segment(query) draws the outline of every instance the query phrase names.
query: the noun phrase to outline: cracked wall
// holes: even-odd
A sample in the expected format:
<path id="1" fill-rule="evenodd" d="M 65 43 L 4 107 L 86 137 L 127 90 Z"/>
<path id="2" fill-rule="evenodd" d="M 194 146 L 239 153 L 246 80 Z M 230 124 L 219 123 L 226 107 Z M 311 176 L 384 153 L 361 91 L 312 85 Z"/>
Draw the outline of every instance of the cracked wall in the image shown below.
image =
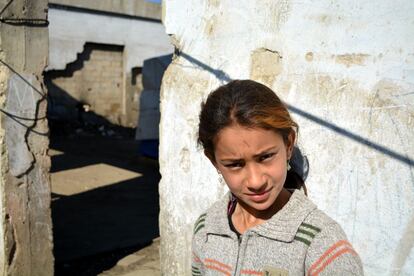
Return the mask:
<path id="1" fill-rule="evenodd" d="M 1 15 L 3 20 L 0 24 L 0 103 L 1 107 L 0 122 L 0 143 L 1 147 L 0 164 L 1 176 L 0 183 L 0 207 L 1 211 L 0 242 L 0 275 L 53 275 L 52 234 L 52 226 L 50 212 L 50 197 L 49 176 L 50 160 L 47 154 L 48 144 L 48 128 L 46 118 L 46 92 L 44 88 L 42 74 L 47 62 L 48 50 L 47 7 L 47 0 L 16 0 L 14 1 L 0 1 L 2 8 L 6 7 Z"/>
<path id="2" fill-rule="evenodd" d="M 218 182 L 215 170 L 195 144 L 200 103 L 213 88 L 232 79 L 254 78 L 270 86 L 287 102 L 295 120 L 300 124 L 299 145 L 310 161 L 310 170 L 307 182 L 310 197 L 317 205 L 340 223 L 362 258 L 367 275 L 406 275 L 414 270 L 414 235 L 412 229 L 414 214 L 414 132 L 414 54 L 413 3 L 407 0 L 395 3 L 383 0 L 374 2 L 306 1 L 299 4 L 292 1 L 242 1 L 235 5 L 232 1 L 192 0 L 185 3 L 178 1 L 164 1 L 164 24 L 176 49 L 176 54 L 164 77 L 161 96 L 160 151 L 160 208 L 161 262 L 164 273 L 170 275 L 190 275 L 190 249 L 193 223 L 198 216 L 227 189 Z"/>

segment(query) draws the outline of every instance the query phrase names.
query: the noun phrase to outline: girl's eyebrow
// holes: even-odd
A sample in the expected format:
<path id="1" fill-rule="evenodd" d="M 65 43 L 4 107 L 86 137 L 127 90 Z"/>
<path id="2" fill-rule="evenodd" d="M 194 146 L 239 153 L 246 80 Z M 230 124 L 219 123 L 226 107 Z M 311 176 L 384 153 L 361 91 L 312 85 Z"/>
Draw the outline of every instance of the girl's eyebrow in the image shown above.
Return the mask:
<path id="1" fill-rule="evenodd" d="M 278 150 L 278 147 L 277 146 L 273 146 L 271 147 L 266 149 L 259 153 L 254 155 L 254 158 L 257 158 L 265 154 L 269 153 L 269 152 L 274 150 Z"/>
<path id="2" fill-rule="evenodd" d="M 253 156 L 255 158 L 257 158 L 265 154 L 269 153 L 269 151 L 271 151 L 278 150 L 278 146 L 273 146 L 271 147 L 270 147 Z M 220 159 L 220 162 L 241 162 L 244 160 L 242 159 L 235 159 L 227 158 L 225 159 Z"/>
<path id="3" fill-rule="evenodd" d="M 220 162 L 241 162 L 244 160 L 242 159 L 221 159 Z"/>

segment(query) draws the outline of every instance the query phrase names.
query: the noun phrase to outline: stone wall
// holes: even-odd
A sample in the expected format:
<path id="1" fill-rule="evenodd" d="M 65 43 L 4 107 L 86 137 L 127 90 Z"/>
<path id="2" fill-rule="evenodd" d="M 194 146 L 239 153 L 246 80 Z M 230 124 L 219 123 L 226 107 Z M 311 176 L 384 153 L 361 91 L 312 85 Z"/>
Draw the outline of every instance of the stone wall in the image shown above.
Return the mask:
<path id="1" fill-rule="evenodd" d="M 42 73 L 46 65 L 48 53 L 47 0 L 17 0 L 13 1 L 0 1 L 2 9 L 0 28 L 0 105 L 1 109 L 0 118 L 0 216 L 0 275 L 53 275 L 52 230 L 50 211 L 51 200 L 50 196 L 49 177 L 50 159 L 47 154 L 48 144 L 48 128 L 46 118 L 46 91 L 43 85 Z"/>
<path id="2" fill-rule="evenodd" d="M 78 59 L 74 62 L 68 65 L 65 70 L 53 70 L 45 73 L 49 92 L 50 104 L 50 111 L 68 119 L 77 120 L 79 104 L 86 104 L 90 106 L 90 111 L 105 118 L 111 123 L 118 125 L 124 124 L 134 126 L 133 122 L 127 122 L 123 112 L 122 105 L 124 101 L 123 87 L 124 83 L 123 64 L 123 46 L 88 43 L 84 46 L 84 51 L 78 55 Z M 136 116 L 133 121 L 136 126 Z M 133 87 L 130 91 L 134 91 Z"/>
<path id="3" fill-rule="evenodd" d="M 391 2 L 386 0 L 349 2 L 339 1 L 240 1 L 193 0 L 189 1 L 164 1 L 165 17 L 163 21 L 176 49 L 176 54 L 164 77 L 161 94 L 160 161 L 162 179 L 160 183 L 160 204 L 161 264 L 165 275 L 190 275 L 190 248 L 193 223 L 198 216 L 227 189 L 218 183 L 215 170 L 196 145 L 196 136 L 200 103 L 213 88 L 232 79 L 254 78 L 272 87 L 288 105 L 299 126 L 299 146 L 310 162 L 310 170 L 307 182 L 310 197 L 317 205 L 340 223 L 362 258 L 367 275 L 409 275 L 414 269 L 414 171 L 414 108 L 414 36 L 413 19 L 414 5 L 412 1 Z"/>

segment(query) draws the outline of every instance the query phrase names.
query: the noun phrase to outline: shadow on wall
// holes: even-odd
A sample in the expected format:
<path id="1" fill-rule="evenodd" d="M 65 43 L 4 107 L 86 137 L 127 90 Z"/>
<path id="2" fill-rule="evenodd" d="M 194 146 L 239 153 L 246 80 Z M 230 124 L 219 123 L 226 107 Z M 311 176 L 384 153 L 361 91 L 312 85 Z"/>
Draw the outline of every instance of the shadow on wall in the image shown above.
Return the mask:
<path id="1" fill-rule="evenodd" d="M 346 137 L 356 142 L 364 145 L 372 149 L 388 156 L 412 167 L 414 166 L 414 160 L 409 157 L 408 155 L 399 153 L 393 150 L 381 145 L 350 131 L 343 128 L 333 123 L 327 121 L 292 105 L 287 104 L 288 109 L 293 113 L 305 118 L 334 132 L 338 134 Z M 183 52 L 176 52 L 176 55 L 180 56 L 187 60 L 191 63 L 196 67 L 211 73 L 222 83 L 228 82 L 232 80 L 227 73 L 219 69 L 213 68 L 201 61 Z"/>
<path id="2" fill-rule="evenodd" d="M 160 99 L 160 90 L 162 78 L 165 71 L 172 59 L 172 54 L 152 58 L 145 60 L 142 68 L 138 67 L 132 68 L 131 72 L 123 73 L 122 58 L 123 50 L 122 46 L 86 43 L 83 52 L 79 54 L 77 60 L 69 64 L 65 70 L 53 70 L 45 73 L 45 82 L 49 91 L 48 117 L 52 122 L 50 126 L 54 127 L 54 121 L 59 125 L 63 124 L 86 126 L 110 124 L 126 127 L 136 128 L 136 139 L 140 141 L 139 154 L 153 158 L 158 158 L 158 150 L 160 111 L 159 105 Z M 123 80 L 124 74 L 126 79 L 125 84 Z"/>

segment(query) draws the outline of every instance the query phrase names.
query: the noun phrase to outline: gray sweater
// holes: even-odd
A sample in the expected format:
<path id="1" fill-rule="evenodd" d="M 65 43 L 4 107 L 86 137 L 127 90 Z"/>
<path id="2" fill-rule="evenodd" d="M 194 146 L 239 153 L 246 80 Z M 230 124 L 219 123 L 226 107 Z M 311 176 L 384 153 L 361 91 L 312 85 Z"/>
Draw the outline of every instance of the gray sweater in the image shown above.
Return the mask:
<path id="1" fill-rule="evenodd" d="M 301 275 L 363 275 L 362 263 L 358 255 L 349 243 L 343 230 L 336 222 L 320 210 L 299 190 L 295 190 L 287 204 L 269 220 L 262 224 L 249 229 L 238 238 L 235 232 L 230 229 L 227 210 L 230 198 L 229 193 L 224 199 L 217 202 L 204 214 L 199 217 L 195 224 L 193 242 L 192 275 L 264 275 L 268 276 Z"/>

